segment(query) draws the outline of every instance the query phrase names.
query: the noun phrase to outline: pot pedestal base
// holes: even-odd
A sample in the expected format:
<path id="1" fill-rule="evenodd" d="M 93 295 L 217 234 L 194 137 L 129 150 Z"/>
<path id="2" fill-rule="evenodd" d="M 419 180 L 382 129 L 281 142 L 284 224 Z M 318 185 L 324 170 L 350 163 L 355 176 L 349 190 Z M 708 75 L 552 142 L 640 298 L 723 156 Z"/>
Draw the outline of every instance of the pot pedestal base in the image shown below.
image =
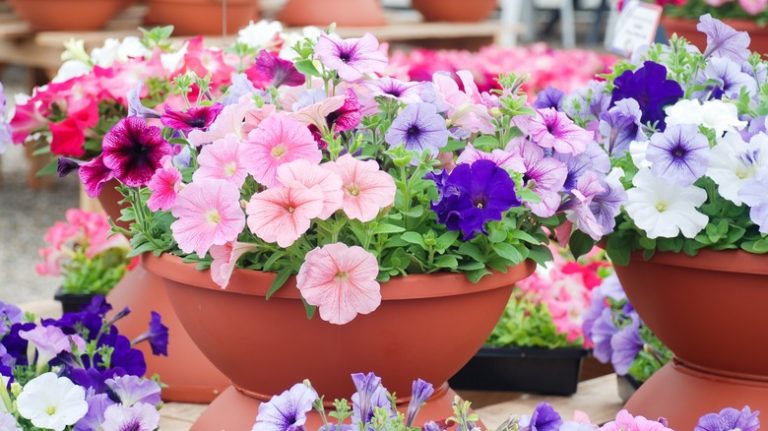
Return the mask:
<path id="1" fill-rule="evenodd" d="M 128 272 L 109 294 L 107 299 L 113 307 L 113 314 L 127 307 L 132 311 L 129 315 L 117 322 L 120 333 L 132 340 L 147 330 L 151 310 L 160 313 L 164 324 L 169 328 L 168 356 L 153 356 L 148 342 L 141 343 L 136 347 L 143 351 L 147 364 L 147 377 L 158 374 L 162 382 L 167 385 L 162 392 L 163 401 L 198 403 L 209 403 L 229 385 L 229 380 L 208 361 L 195 345 L 179 321 L 166 294 L 162 279 L 146 271 L 141 264 Z"/>
<path id="2" fill-rule="evenodd" d="M 250 430 L 255 422 L 261 400 L 248 396 L 237 390 L 234 386 L 230 386 L 208 407 L 194 424 L 190 431 L 237 431 Z M 414 426 L 421 426 L 424 422 L 432 420 L 441 421 L 453 415 L 452 403 L 456 393 L 446 385 L 444 390 L 438 390 L 436 395 L 431 398 L 422 408 L 417 417 Z M 319 429 L 323 425 L 320 416 L 312 410 L 307 416 L 306 429 L 310 430 Z M 400 410 L 405 413 L 408 403 L 399 406 Z"/>
<path id="3" fill-rule="evenodd" d="M 640 387 L 627 403 L 626 408 L 634 415 L 641 415 L 652 420 L 662 416 L 669 421 L 669 427 L 678 430 L 694 429 L 699 417 L 707 413 L 717 412 L 726 407 L 732 407 L 740 410 L 743 406 L 748 406 L 754 411 L 768 411 L 768 380 L 761 381 L 721 376 L 700 371 L 675 361 L 665 366 Z"/>

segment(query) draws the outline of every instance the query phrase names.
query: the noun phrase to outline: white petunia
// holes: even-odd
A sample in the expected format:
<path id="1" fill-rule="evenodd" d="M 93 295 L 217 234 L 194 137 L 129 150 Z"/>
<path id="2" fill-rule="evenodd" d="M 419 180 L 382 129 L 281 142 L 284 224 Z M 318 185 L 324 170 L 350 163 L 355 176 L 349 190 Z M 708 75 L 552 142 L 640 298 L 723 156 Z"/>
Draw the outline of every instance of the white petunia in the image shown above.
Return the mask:
<path id="1" fill-rule="evenodd" d="M 710 165 L 706 174 L 718 184 L 718 191 L 721 196 L 737 205 L 741 205 L 742 201 L 738 194 L 745 182 L 754 177 L 761 168 L 768 166 L 768 135 L 761 133 L 754 136 L 749 142 L 745 142 L 738 132 L 727 132 L 711 150 Z"/>
<path id="2" fill-rule="evenodd" d="M 741 129 L 747 126 L 747 121 L 738 120 L 738 111 L 736 105 L 718 100 L 711 100 L 701 104 L 698 100 L 692 99 L 684 99 L 664 109 L 667 116 L 665 120 L 667 125 L 702 125 L 715 131 L 717 136 L 721 136 L 725 131 L 733 129 Z"/>
<path id="3" fill-rule="evenodd" d="M 168 72 L 174 72 L 178 70 L 183 64 L 183 60 L 187 52 L 189 42 L 185 42 L 180 49 L 174 52 L 161 54 L 160 59 L 162 65 L 164 69 Z"/>
<path id="4" fill-rule="evenodd" d="M 653 175 L 648 169 L 641 169 L 635 176 L 633 180 L 634 187 L 627 191 L 628 200 L 625 204 L 625 209 L 636 225 L 647 233 L 649 238 L 674 238 L 681 233 L 688 238 L 694 238 L 708 223 L 708 217 L 697 210 L 707 199 L 706 191 L 695 186 L 682 186 L 671 183 Z"/>
<path id="5" fill-rule="evenodd" d="M 121 40 L 112 38 L 108 38 L 101 47 L 94 48 L 91 52 L 91 58 L 94 64 L 101 67 L 108 68 L 112 66 L 117 62 L 124 63 L 133 58 L 147 57 L 151 56 L 151 51 L 142 43 L 140 39 L 134 36 L 128 36 Z"/>
<path id="6" fill-rule="evenodd" d="M 62 64 L 52 82 L 57 83 L 66 81 L 73 78 L 85 75 L 91 71 L 91 66 L 78 60 L 67 60 Z"/>
<path id="7" fill-rule="evenodd" d="M 275 36 L 281 33 L 283 30 L 282 24 L 277 21 L 272 21 L 262 20 L 256 23 L 251 21 L 248 26 L 238 31 L 237 42 L 245 44 L 252 48 L 266 48 L 274 44 Z"/>
<path id="8" fill-rule="evenodd" d="M 59 377 L 54 373 L 48 372 L 29 381 L 23 388 L 17 399 L 17 406 L 19 414 L 26 419 L 30 420 L 35 427 L 57 431 L 62 431 L 68 426 L 72 425 L 85 416 L 88 410 L 88 405 L 85 399 L 85 390 L 80 386 L 75 385 L 72 381 L 65 377 Z"/>
<path id="9" fill-rule="evenodd" d="M 650 141 L 647 140 L 639 141 L 632 140 L 629 145 L 629 152 L 631 156 L 633 162 L 637 167 L 642 169 L 649 168 L 653 165 L 647 158 L 647 152 Z"/>

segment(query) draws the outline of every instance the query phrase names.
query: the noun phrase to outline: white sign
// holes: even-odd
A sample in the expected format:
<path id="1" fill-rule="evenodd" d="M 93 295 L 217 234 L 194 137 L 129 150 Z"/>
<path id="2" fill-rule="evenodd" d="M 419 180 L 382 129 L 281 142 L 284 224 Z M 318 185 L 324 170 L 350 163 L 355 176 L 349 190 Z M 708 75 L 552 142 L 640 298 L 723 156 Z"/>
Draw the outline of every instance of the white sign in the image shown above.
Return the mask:
<path id="1" fill-rule="evenodd" d="M 640 47 L 654 43 L 663 9 L 660 5 L 639 1 L 634 1 L 630 0 L 625 2 L 624 6 L 619 15 L 611 38 L 608 45 L 608 49 L 618 54 L 626 56 L 630 56 L 634 50 Z"/>

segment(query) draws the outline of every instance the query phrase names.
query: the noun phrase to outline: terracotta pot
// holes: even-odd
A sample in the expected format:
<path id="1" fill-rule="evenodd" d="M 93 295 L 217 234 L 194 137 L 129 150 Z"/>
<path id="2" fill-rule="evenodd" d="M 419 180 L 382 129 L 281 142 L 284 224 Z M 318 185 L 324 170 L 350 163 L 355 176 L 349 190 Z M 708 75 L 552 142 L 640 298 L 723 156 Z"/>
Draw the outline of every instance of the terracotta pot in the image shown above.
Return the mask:
<path id="1" fill-rule="evenodd" d="M 663 16 L 661 22 L 668 35 L 677 34 L 683 37 L 698 47 L 703 53 L 706 48 L 706 35 L 700 32 L 696 28 L 699 19 L 686 19 Z M 756 52 L 763 54 L 768 53 L 768 26 L 760 26 L 753 20 L 731 19 L 723 19 L 725 23 L 739 31 L 747 31 L 751 40 L 750 49 Z"/>
<path id="2" fill-rule="evenodd" d="M 145 20 L 146 25 L 174 25 L 174 35 L 219 35 L 223 33 L 222 25 L 224 5 L 224 0 L 148 0 L 149 7 Z M 228 34 L 234 34 L 253 20 L 259 20 L 259 0 L 226 0 L 226 29 Z"/>
<path id="3" fill-rule="evenodd" d="M 37 31 L 69 31 L 98 30 L 104 28 L 108 22 L 120 12 L 125 6 L 124 0 L 70 0 L 66 1 L 56 0 L 12 0 L 11 5 L 20 17 L 29 22 L 30 26 Z"/>
<path id="4" fill-rule="evenodd" d="M 768 257 L 737 251 L 721 251 L 703 250 L 695 257 L 672 253 L 659 253 L 646 263 L 640 254 L 634 254 L 628 266 L 616 266 L 616 272 L 631 302 L 647 325 L 676 355 L 675 365 L 667 367 L 664 374 L 654 375 L 627 404 L 633 413 L 653 417 L 663 416 L 669 419 L 672 429 L 692 429 L 700 415 L 712 411 L 718 411 L 724 406 L 739 406 L 748 404 L 754 409 L 768 411 L 768 344 L 760 342 L 755 336 L 768 332 Z M 749 402 L 743 402 L 745 393 L 750 393 Z M 699 395 L 703 386 L 709 389 Z M 759 388 L 750 392 L 746 387 Z"/>
<path id="5" fill-rule="evenodd" d="M 341 27 L 385 26 L 386 22 L 379 0 L 289 0 L 279 13 L 278 20 L 289 26 L 319 26 L 324 27 L 334 23 Z"/>
<path id="6" fill-rule="evenodd" d="M 116 189 L 119 184 L 118 180 L 111 180 L 104 185 L 101 193 L 98 198 L 99 203 L 106 214 L 113 221 L 120 227 L 129 230 L 130 224 L 126 222 L 117 221 L 121 215 L 121 211 L 126 205 L 121 203 L 124 199 L 123 195 Z"/>
<path id="7" fill-rule="evenodd" d="M 236 269 L 227 289 L 223 290 L 212 282 L 208 273 L 198 271 L 193 264 L 184 264 L 178 257 L 145 255 L 145 268 L 164 279 L 169 297 L 183 325 L 206 356 L 232 381 L 235 388 L 229 390 L 207 410 L 194 429 L 241 430 L 251 428 L 259 400 L 266 400 L 308 377 L 315 388 L 329 400 L 347 397 L 355 390 L 348 375 L 354 372 L 373 371 L 380 376 L 388 389 L 400 395 L 410 394 L 412 380 L 419 377 L 440 386 L 472 357 L 495 325 L 510 295 L 514 283 L 530 274 L 535 266 L 531 261 L 511 268 L 507 274 L 495 273 L 473 286 L 462 274 L 416 275 L 394 279 L 382 285 L 382 304 L 374 313 L 362 316 L 343 326 L 331 325 L 318 318 L 307 319 L 294 278 L 268 300 L 264 298 L 276 274 Z M 440 390 L 435 399 L 445 399 L 447 393 Z M 450 415 L 449 403 L 444 403 L 444 415 Z M 240 405 L 244 408 L 237 412 L 232 405 Z"/>
<path id="8" fill-rule="evenodd" d="M 460 0 L 412 0 L 412 6 L 424 16 L 425 21 L 452 22 L 476 22 L 483 21 L 488 18 L 498 5 L 498 0 L 476 0 L 472 1 Z"/>

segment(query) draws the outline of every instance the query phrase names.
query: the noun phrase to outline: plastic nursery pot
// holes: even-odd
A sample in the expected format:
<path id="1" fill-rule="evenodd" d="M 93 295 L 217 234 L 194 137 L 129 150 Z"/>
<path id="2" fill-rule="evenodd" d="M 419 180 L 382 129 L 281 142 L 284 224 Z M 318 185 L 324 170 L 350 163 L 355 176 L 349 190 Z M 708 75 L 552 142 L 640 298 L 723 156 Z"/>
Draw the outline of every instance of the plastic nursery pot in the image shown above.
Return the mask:
<path id="1" fill-rule="evenodd" d="M 571 395 L 577 391 L 582 360 L 588 354 L 588 350 L 576 348 L 562 348 L 554 349 L 523 347 L 498 348 L 494 347 L 483 347 L 475 355 L 458 373 L 449 380 L 450 386 L 456 389 L 525 392 L 552 395 Z"/>
<path id="2" fill-rule="evenodd" d="M 627 405 L 633 413 L 651 417 L 666 417 L 674 429 L 692 429 L 702 414 L 733 405 L 738 406 L 749 405 L 756 410 L 768 411 L 768 343 L 759 342 L 760 334 L 768 333 L 768 256 L 751 254 L 741 251 L 716 251 L 704 249 L 695 257 L 673 253 L 657 253 L 650 261 L 644 261 L 640 253 L 633 254 L 629 266 L 615 266 L 616 272 L 632 304 L 651 331 L 674 352 L 676 360 L 643 384 Z"/>
<path id="3" fill-rule="evenodd" d="M 82 311 L 82 309 L 89 305 L 95 295 L 91 294 L 78 294 L 64 293 L 60 286 L 54 294 L 54 299 L 60 303 L 61 303 L 63 313 L 74 313 Z"/>
<path id="4" fill-rule="evenodd" d="M 464 22 L 477 22 L 482 21 L 488 18 L 498 5 L 498 0 L 477 0 L 473 1 L 459 0 L 412 0 L 412 6 L 424 16 L 425 21 Z"/>
<path id="5" fill-rule="evenodd" d="M 676 34 L 686 39 L 699 48 L 700 52 L 704 52 L 707 44 L 706 35 L 695 29 L 699 19 L 689 19 L 663 16 L 661 22 L 668 36 Z M 734 19 L 723 19 L 724 23 L 739 31 L 744 31 L 748 33 L 751 39 L 750 50 L 763 54 L 768 53 L 768 27 L 758 25 L 756 21 L 752 20 Z"/>
<path id="6" fill-rule="evenodd" d="M 384 26 L 386 22 L 379 0 L 289 0 L 279 13 L 278 20 L 289 26 L 319 26 L 324 27 L 334 23 L 341 27 Z"/>
<path id="7" fill-rule="evenodd" d="M 146 25 L 174 25 L 174 35 L 223 35 L 223 20 L 226 19 L 226 34 L 234 34 L 253 20 L 259 20 L 259 0 L 206 0 L 148 0 L 149 8 L 145 20 Z"/>
<path id="8" fill-rule="evenodd" d="M 97 30 L 101 29 L 126 6 L 124 0 L 69 0 L 65 1 L 57 0 L 12 0 L 11 5 L 20 17 L 27 21 L 35 31 L 64 31 Z"/>
<path id="9" fill-rule="evenodd" d="M 318 317 L 307 319 L 295 278 L 290 278 L 284 286 L 267 301 L 265 297 L 276 274 L 236 269 L 226 290 L 211 282 L 209 271 L 197 271 L 195 264 L 184 264 L 179 257 L 144 255 L 144 263 L 149 271 L 164 279 L 168 295 L 182 323 L 202 351 L 232 382 L 233 386 L 211 405 L 196 423 L 192 430 L 238 430 L 251 429 L 259 404 L 308 377 L 319 394 L 324 394 L 326 400 L 349 397 L 355 390 L 349 377 L 351 373 L 374 371 L 388 390 L 401 396 L 410 394 L 412 380 L 421 378 L 439 387 L 468 361 L 482 344 L 498 320 L 508 300 L 515 282 L 531 274 L 535 266 L 531 261 L 510 268 L 506 274 L 496 273 L 473 285 L 461 274 L 415 275 L 393 279 L 381 286 L 382 303 L 373 313 L 359 316 L 347 325 L 331 325 Z M 451 416 L 449 396 L 444 385 L 433 398 L 442 400 L 441 411 L 431 411 L 431 420 Z"/>

